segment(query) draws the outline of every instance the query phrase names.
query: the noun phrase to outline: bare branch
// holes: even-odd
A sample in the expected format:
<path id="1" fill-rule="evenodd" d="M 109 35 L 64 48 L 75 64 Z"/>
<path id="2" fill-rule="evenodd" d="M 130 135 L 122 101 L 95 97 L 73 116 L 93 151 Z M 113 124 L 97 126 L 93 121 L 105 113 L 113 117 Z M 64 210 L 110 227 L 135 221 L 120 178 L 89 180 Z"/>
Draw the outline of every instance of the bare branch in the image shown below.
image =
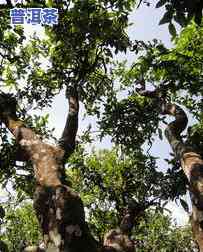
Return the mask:
<path id="1" fill-rule="evenodd" d="M 69 110 L 66 122 L 65 127 L 63 131 L 62 136 L 59 141 L 59 146 L 65 151 L 65 155 L 68 156 L 74 151 L 75 147 L 75 140 L 78 128 L 78 119 L 79 107 L 78 94 L 76 88 L 72 88 L 67 90 L 67 96 L 69 104 Z"/>
<path id="2" fill-rule="evenodd" d="M 138 4 L 137 8 L 139 8 L 143 0 L 140 0 Z"/>

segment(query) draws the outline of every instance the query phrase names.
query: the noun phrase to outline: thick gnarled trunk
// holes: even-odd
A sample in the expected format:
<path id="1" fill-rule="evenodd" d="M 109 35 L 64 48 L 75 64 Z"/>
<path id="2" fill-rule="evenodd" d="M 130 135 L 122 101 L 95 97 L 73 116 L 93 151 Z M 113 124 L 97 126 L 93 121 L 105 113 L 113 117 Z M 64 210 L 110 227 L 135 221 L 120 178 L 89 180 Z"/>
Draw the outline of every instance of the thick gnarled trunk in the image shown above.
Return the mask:
<path id="1" fill-rule="evenodd" d="M 40 137 L 34 133 L 34 131 L 24 126 L 23 122 L 18 119 L 15 113 L 16 104 L 10 102 L 10 107 L 1 106 L 1 119 L 14 136 L 21 150 L 19 153 L 23 153 L 23 157 L 19 157 L 19 160 L 29 160 L 32 162 L 37 186 L 34 195 L 34 207 L 42 230 L 44 241 L 45 251 L 56 251 L 60 252 L 64 251 L 73 252 L 93 252 L 97 251 L 97 244 L 91 236 L 86 223 L 84 209 L 82 202 L 78 194 L 72 191 L 64 182 L 64 166 L 63 162 L 64 158 L 73 152 L 75 144 L 75 137 L 77 132 L 78 122 L 78 117 L 79 105 L 77 95 L 70 95 L 69 100 L 69 112 L 65 128 L 58 146 L 52 146 L 43 142 Z M 8 104 L 10 98 L 3 95 L 1 98 L 2 105 Z"/>
<path id="2" fill-rule="evenodd" d="M 189 183 L 189 187 L 192 205 L 192 210 L 191 221 L 194 238 L 198 244 L 200 251 L 203 252 L 203 161 L 201 156 L 193 150 L 193 148 L 186 145 L 183 142 L 180 135 L 182 131 L 186 128 L 187 124 L 187 117 L 184 111 L 178 106 L 174 104 L 167 104 L 163 112 L 166 114 L 172 115 L 175 117 L 175 121 L 171 122 L 167 127 L 165 131 L 165 134 L 175 154 L 180 161 L 181 162 L 181 166 L 184 172 L 187 177 Z"/>
<path id="3" fill-rule="evenodd" d="M 68 96 L 69 104 L 69 111 L 64 130 L 58 146 L 54 146 L 44 143 L 38 135 L 32 130 L 26 127 L 23 122 L 18 119 L 16 115 L 16 102 L 7 95 L 0 95 L 0 120 L 4 123 L 14 136 L 20 148 L 19 155 L 17 159 L 23 161 L 31 161 L 33 165 L 36 182 L 36 186 L 34 196 L 34 207 L 42 230 L 43 238 L 44 248 L 34 247 L 27 247 L 24 251 L 31 252 L 97 252 L 134 252 L 134 244 L 129 237 L 129 233 L 133 227 L 134 217 L 134 207 L 127 211 L 120 228 L 112 230 L 105 235 L 104 244 L 98 244 L 91 234 L 85 221 L 85 216 L 84 207 L 79 195 L 66 185 L 64 175 L 64 160 L 68 158 L 74 150 L 75 146 L 75 139 L 78 127 L 78 120 L 79 104 L 76 90 L 74 88 Z"/>

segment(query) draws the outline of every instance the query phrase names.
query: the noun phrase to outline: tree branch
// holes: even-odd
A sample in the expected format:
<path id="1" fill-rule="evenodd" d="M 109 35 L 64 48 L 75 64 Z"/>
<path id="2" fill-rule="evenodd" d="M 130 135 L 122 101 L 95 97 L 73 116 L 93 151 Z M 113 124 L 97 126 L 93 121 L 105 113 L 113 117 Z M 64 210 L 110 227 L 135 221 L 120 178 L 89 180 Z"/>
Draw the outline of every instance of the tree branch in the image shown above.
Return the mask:
<path id="1" fill-rule="evenodd" d="M 144 78 L 143 80 L 142 80 L 136 83 L 141 85 L 141 88 L 136 88 L 136 92 L 143 96 L 145 96 L 151 98 L 160 98 L 158 99 L 162 100 L 166 99 L 168 90 L 175 87 L 175 84 L 172 82 L 163 81 L 160 85 L 160 86 L 155 89 L 151 91 L 150 90 L 146 90 L 146 86 Z"/>
<path id="2" fill-rule="evenodd" d="M 140 204 L 138 203 L 134 200 L 132 200 L 128 205 L 126 208 L 119 228 L 111 230 L 105 234 L 104 239 L 104 251 L 102 249 L 102 252 L 129 252 L 134 252 L 135 250 L 135 241 L 130 238 L 132 230 L 136 222 L 140 217 L 144 215 L 144 211 L 150 206 L 153 204 L 151 202 L 145 205 Z"/>
<path id="3" fill-rule="evenodd" d="M 139 203 L 138 203 L 134 200 L 132 200 L 128 205 L 125 210 L 123 218 L 120 225 L 120 230 L 121 230 L 123 234 L 125 234 L 129 236 L 131 235 L 131 232 L 135 224 L 135 218 L 137 219 L 141 216 L 142 216 L 145 210 L 148 206 L 145 206 Z"/>
<path id="4" fill-rule="evenodd" d="M 185 129 L 187 125 L 188 121 L 187 115 L 186 114 L 178 105 L 174 104 L 163 104 L 162 107 L 162 114 L 166 114 L 171 115 L 175 117 L 175 120 L 169 124 L 165 130 L 165 135 L 173 150 L 175 154 L 178 158 L 181 158 L 183 154 L 184 151 L 186 151 L 186 147 L 183 143 L 181 136 L 181 134 Z"/>
<path id="5" fill-rule="evenodd" d="M 69 104 L 69 110 L 65 126 L 63 131 L 62 136 L 59 141 L 59 145 L 65 152 L 65 156 L 69 157 L 71 155 L 75 148 L 75 140 L 78 128 L 78 121 L 79 105 L 78 94 L 76 88 L 68 88 L 66 92 L 66 96 L 67 96 Z"/>
<path id="6" fill-rule="evenodd" d="M 56 168 L 62 159 L 64 152 L 60 148 L 56 147 L 43 143 L 38 135 L 32 130 L 26 127 L 22 121 L 18 119 L 16 113 L 17 107 L 17 103 L 15 99 L 12 95 L 3 93 L 0 96 L 0 119 L 6 126 L 11 132 L 14 136 L 21 149 L 24 153 L 23 157 L 23 161 L 31 160 L 34 167 L 36 179 L 38 183 L 48 186 L 59 185 L 61 184 L 60 179 L 61 174 L 60 170 L 57 170 Z M 49 169 L 51 174 L 48 177 L 46 170 L 48 165 L 50 165 Z M 44 156 L 49 156 L 45 160 Z"/>
<path id="7" fill-rule="evenodd" d="M 182 140 L 181 135 L 182 131 L 186 128 L 188 120 L 186 113 L 178 106 L 174 104 L 166 104 L 162 112 L 165 114 L 173 115 L 176 119 L 168 125 L 165 131 L 166 138 L 167 138 L 175 154 L 180 161 L 181 162 L 181 166 L 184 172 L 188 179 L 189 183 L 189 187 L 192 204 L 192 213 L 191 220 L 194 237 L 198 244 L 201 252 L 203 249 L 203 190 L 203 161 L 200 154 L 197 153 L 191 146 L 187 146 Z"/>

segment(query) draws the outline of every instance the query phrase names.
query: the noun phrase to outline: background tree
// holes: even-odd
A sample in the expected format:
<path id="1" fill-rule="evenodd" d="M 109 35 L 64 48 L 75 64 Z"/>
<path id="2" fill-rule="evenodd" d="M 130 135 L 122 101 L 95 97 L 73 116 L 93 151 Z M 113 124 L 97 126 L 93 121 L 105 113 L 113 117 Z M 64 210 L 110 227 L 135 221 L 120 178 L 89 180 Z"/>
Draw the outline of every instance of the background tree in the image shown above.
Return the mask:
<path id="1" fill-rule="evenodd" d="M 121 90 L 128 90 L 130 94 L 128 98 L 120 101 L 115 96 L 106 107 L 106 111 L 101 125 L 104 132 L 111 131 L 116 143 L 123 144 L 127 150 L 136 150 L 139 142 L 143 147 L 143 138 L 140 142 L 140 134 L 144 135 L 148 140 L 149 145 L 152 141 L 153 135 L 156 131 L 160 122 L 165 123 L 164 117 L 160 116 L 162 112 L 162 104 L 169 102 L 175 102 L 185 106 L 195 118 L 196 122 L 189 130 L 184 146 L 191 145 L 190 150 L 197 154 L 200 160 L 202 160 L 202 136 L 201 132 L 202 118 L 202 63 L 198 61 L 203 57 L 201 52 L 202 48 L 202 26 L 199 27 L 193 22 L 184 29 L 176 40 L 176 47 L 170 50 L 166 48 L 156 40 L 147 44 L 137 41 L 133 48 L 137 52 L 142 48 L 146 53 L 140 57 L 132 66 L 128 71 L 123 64 L 119 64 L 115 75 L 120 76 L 121 86 Z M 176 157 L 171 160 L 166 160 L 172 167 L 167 170 L 167 174 L 178 174 L 180 181 L 173 185 L 178 198 L 187 186 L 191 189 L 191 181 L 187 182 L 180 174 L 184 172 L 179 169 L 180 166 L 181 156 L 177 154 L 178 150 L 173 148 Z M 181 142 L 180 134 L 185 128 L 187 124 L 187 116 L 181 116 L 182 120 L 178 120 L 178 124 L 174 122 L 173 129 L 173 138 Z M 132 121 L 128 124 L 127 118 L 136 118 L 136 122 L 133 126 Z M 201 246 L 202 239 L 197 234 L 196 238 Z M 159 136 L 162 138 L 161 130 L 158 130 Z M 115 129 L 114 125 L 123 125 Z M 167 136 L 171 144 L 171 139 L 167 132 Z M 178 111 L 177 114 L 170 113 L 168 114 L 178 115 Z M 199 219 L 198 224 L 202 221 Z"/>
<path id="2" fill-rule="evenodd" d="M 8 206 L 5 207 L 6 211 L 6 215 L 4 219 L 4 222 L 2 226 L 2 235 L 1 239 L 5 241 L 8 246 L 8 251 L 23 251 L 25 247 L 30 246 L 34 246 L 42 240 L 42 239 L 39 226 L 33 207 L 31 203 L 23 203 L 23 205 L 16 202 L 11 202 L 13 203 L 17 203 L 16 206 L 10 202 L 9 201 Z"/>

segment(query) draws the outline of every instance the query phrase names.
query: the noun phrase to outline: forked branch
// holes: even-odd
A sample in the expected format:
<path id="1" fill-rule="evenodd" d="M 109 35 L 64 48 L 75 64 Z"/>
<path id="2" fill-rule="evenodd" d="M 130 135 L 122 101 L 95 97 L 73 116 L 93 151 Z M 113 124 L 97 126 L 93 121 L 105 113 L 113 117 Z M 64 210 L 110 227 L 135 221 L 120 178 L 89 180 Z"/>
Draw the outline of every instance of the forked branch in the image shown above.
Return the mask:
<path id="1" fill-rule="evenodd" d="M 37 248 L 39 247 L 28 248 L 24 251 L 31 251 L 33 252 L 42 251 L 66 252 L 64 251 L 79 252 L 134 252 L 134 244 L 129 237 L 128 233 L 130 232 L 133 226 L 134 210 L 131 209 L 127 212 L 119 229 L 110 231 L 105 237 L 103 245 L 95 241 L 88 228 L 85 218 L 85 213 L 83 204 L 78 194 L 72 191 L 73 190 L 63 183 L 64 167 L 64 155 L 69 156 L 75 148 L 75 140 L 78 127 L 78 115 L 79 107 L 78 96 L 76 90 L 72 89 L 68 96 L 69 106 L 69 111 L 64 130 L 58 146 L 54 146 L 44 143 L 38 135 L 32 130 L 26 127 L 23 122 L 18 119 L 16 114 L 17 102 L 10 96 L 4 94 L 0 95 L 0 119 L 8 128 L 13 134 L 22 151 L 26 154 L 27 160 L 31 160 L 33 165 L 36 182 L 36 186 L 34 196 L 34 207 L 42 230 L 44 245 L 44 250 Z"/>

